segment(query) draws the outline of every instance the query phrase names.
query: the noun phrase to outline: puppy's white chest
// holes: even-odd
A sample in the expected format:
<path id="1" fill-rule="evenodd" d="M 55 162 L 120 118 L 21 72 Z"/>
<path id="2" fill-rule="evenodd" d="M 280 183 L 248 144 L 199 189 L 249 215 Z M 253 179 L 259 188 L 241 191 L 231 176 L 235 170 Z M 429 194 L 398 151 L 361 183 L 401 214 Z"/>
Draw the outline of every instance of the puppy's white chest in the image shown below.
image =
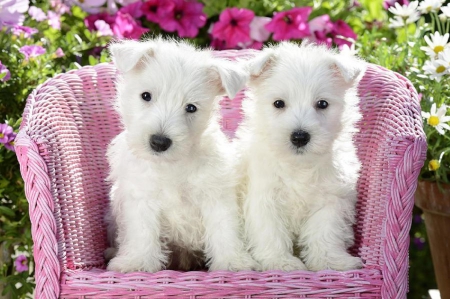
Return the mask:
<path id="1" fill-rule="evenodd" d="M 203 240 L 204 228 L 201 215 L 200 206 L 196 203 L 195 199 L 189 196 L 189 193 L 185 186 L 179 185 L 172 188 L 168 189 L 163 192 L 162 215 L 161 214 L 162 233 L 169 242 L 181 246 L 190 248 L 193 250 L 203 250 Z"/>

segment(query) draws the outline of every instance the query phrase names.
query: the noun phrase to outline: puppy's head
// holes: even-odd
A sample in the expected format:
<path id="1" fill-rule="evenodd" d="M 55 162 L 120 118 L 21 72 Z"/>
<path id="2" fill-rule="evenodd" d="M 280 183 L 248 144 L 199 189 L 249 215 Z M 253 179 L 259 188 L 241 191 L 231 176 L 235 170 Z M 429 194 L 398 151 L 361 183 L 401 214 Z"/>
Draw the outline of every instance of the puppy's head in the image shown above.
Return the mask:
<path id="1" fill-rule="evenodd" d="M 273 152 L 278 152 L 281 156 L 313 153 L 319 155 L 330 152 L 334 141 L 343 130 L 351 130 L 355 123 L 360 117 L 356 92 L 356 87 L 363 74 L 365 67 L 364 63 L 353 56 L 336 53 L 324 47 L 310 44 L 301 46 L 291 43 L 282 43 L 273 48 L 267 48 L 249 62 L 248 67 L 250 75 L 249 86 L 254 98 L 254 110 L 252 123 L 257 135 L 264 136 L 264 140 Z"/>
<path id="2" fill-rule="evenodd" d="M 200 51 L 185 43 L 158 39 L 144 42 L 126 41 L 110 45 L 110 50 L 114 62 L 121 75 L 117 85 L 118 93 L 117 106 L 127 133 L 127 142 L 134 153 L 143 158 L 152 159 L 152 158 L 176 160 L 189 154 L 192 148 L 197 145 L 202 134 L 211 123 L 216 120 L 215 115 L 218 96 L 226 94 L 232 98 L 242 88 L 247 79 L 247 73 L 229 62 L 212 58 L 211 53 L 207 51 Z"/>

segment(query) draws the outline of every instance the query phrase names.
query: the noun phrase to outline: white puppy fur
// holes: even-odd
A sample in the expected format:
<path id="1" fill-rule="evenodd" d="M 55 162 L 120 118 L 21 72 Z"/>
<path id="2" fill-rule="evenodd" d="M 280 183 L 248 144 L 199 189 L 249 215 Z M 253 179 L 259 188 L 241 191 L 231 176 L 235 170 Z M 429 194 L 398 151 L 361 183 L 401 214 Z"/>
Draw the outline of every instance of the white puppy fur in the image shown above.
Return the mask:
<path id="1" fill-rule="evenodd" d="M 246 237 L 252 254 L 265 270 L 277 269 L 286 271 L 307 269 L 313 271 L 325 269 L 345 270 L 363 267 L 361 259 L 350 255 L 347 250 L 353 243 L 354 235 L 352 226 L 355 218 L 356 188 L 360 165 L 352 138 L 356 130 L 355 125 L 360 118 L 358 104 L 357 85 L 364 72 L 365 63 L 350 55 L 339 54 L 320 46 L 310 44 L 301 46 L 291 43 L 282 43 L 272 48 L 267 48 L 249 62 L 249 98 L 243 102 L 246 118 L 237 133 L 236 146 L 240 153 L 241 193 L 245 223 Z"/>
<path id="2" fill-rule="evenodd" d="M 248 77 L 247 73 L 230 62 L 213 58 L 210 51 L 200 51 L 185 43 L 159 39 L 144 42 L 126 41 L 114 44 L 110 48 L 114 62 L 121 74 L 117 87 L 117 105 L 125 130 L 113 140 L 108 150 L 110 169 L 109 179 L 112 183 L 110 209 L 107 219 L 109 223 L 108 232 L 112 247 L 105 253 L 114 256 L 108 265 L 108 270 L 123 272 L 140 271 L 154 272 L 165 268 L 171 260 L 170 255 L 172 251 L 204 254 L 210 270 L 250 270 L 259 266 L 245 249 L 239 224 L 239 209 L 235 193 L 236 181 L 231 144 L 221 130 L 218 120 L 218 96 L 225 94 L 232 97 L 242 88 Z M 181 256 L 181 268 L 189 269 L 190 265 L 186 256 Z"/>

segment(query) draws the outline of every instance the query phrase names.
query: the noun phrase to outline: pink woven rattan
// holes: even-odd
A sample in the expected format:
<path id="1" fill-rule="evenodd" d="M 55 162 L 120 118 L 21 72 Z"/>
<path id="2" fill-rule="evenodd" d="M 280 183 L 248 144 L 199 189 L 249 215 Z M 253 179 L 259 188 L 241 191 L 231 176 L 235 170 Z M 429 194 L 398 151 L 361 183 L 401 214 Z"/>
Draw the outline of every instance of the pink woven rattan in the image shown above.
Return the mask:
<path id="1" fill-rule="evenodd" d="M 275 298 L 406 298 L 407 288 L 409 233 L 413 200 L 418 174 L 425 158 L 426 144 L 416 91 L 407 79 L 383 68 L 371 64 L 359 86 L 363 116 L 356 140 L 359 156 L 363 164 L 362 174 L 358 185 L 357 222 L 355 226 L 356 242 L 351 252 L 362 257 L 366 266 L 360 270 L 342 272 L 334 271 L 309 272 L 301 271 L 286 273 L 277 271 L 259 272 L 190 272 L 162 271 L 153 274 L 141 272 L 122 274 L 106 271 L 103 254 L 106 244 L 105 226 L 102 221 L 107 203 L 108 187 L 104 181 L 108 168 L 105 156 L 106 147 L 112 138 L 121 130 L 117 115 L 113 108 L 116 71 L 112 64 L 101 64 L 94 67 L 87 67 L 59 75 L 40 86 L 29 96 L 23 117 L 23 122 L 16 141 L 16 148 L 30 208 L 36 267 L 36 298 Z M 231 137 L 239 122 L 241 93 L 235 101 L 222 100 L 223 129 Z M 216 55 L 230 58 L 251 56 L 253 52 L 243 51 L 223 51 Z"/>

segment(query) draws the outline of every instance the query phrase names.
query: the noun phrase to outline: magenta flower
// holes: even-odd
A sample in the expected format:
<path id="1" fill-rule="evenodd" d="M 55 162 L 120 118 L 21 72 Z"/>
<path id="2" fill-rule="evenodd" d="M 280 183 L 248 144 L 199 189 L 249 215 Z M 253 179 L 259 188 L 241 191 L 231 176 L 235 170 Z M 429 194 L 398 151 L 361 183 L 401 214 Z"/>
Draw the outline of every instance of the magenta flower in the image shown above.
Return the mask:
<path id="1" fill-rule="evenodd" d="M 97 26 L 95 24 L 96 21 L 101 20 L 103 21 L 110 26 L 110 29 L 112 27 L 115 22 L 115 16 L 110 15 L 106 13 L 99 13 L 101 14 L 97 14 L 89 15 L 89 16 L 85 18 L 84 22 L 87 28 L 91 31 L 98 30 Z"/>
<path id="2" fill-rule="evenodd" d="M 298 7 L 287 11 L 275 13 L 272 21 L 265 26 L 268 31 L 274 33 L 273 38 L 276 41 L 286 40 L 293 39 L 300 39 L 309 36 L 310 34 L 308 23 L 308 18 L 312 10 L 312 7 Z"/>
<path id="3" fill-rule="evenodd" d="M 264 42 L 268 40 L 270 36 L 270 32 L 265 28 L 265 25 L 269 23 L 271 20 L 271 18 L 265 17 L 257 17 L 255 16 L 251 22 L 250 25 L 250 38 L 255 41 L 260 42 Z"/>
<path id="4" fill-rule="evenodd" d="M 409 1 L 407 0 L 384 0 L 383 3 L 383 7 L 387 10 L 391 7 L 395 6 L 395 3 L 399 3 L 401 6 L 405 5 L 409 5 Z"/>
<path id="5" fill-rule="evenodd" d="M 28 270 L 28 264 L 27 266 L 28 261 L 25 255 L 19 255 L 16 259 L 14 263 L 15 265 L 16 271 L 20 273 Z"/>
<path id="6" fill-rule="evenodd" d="M 6 66 L 1 63 L 1 60 L 0 63 L 0 74 L 4 76 L 0 79 L 0 81 L 5 82 L 9 80 L 11 76 L 10 77 L 10 72 Z M 1 135 L 1 128 L 0 130 L 0 137 Z M 1 141 L 1 136 L 0 138 L 0 143 Z M 1 123 L 0 126 L 2 126 Z"/>
<path id="7" fill-rule="evenodd" d="M 94 24 L 94 30 L 96 30 L 98 36 L 112 36 L 113 34 L 113 32 L 110 25 L 103 20 L 96 20 Z"/>
<path id="8" fill-rule="evenodd" d="M 62 49 L 60 48 L 59 48 L 55 51 L 54 55 L 59 58 L 60 57 L 66 56 L 65 55 Z"/>
<path id="9" fill-rule="evenodd" d="M 142 10 L 143 3 L 139 1 L 138 1 L 125 6 L 119 9 L 119 13 L 120 12 L 124 14 L 128 14 L 135 19 L 137 19 L 141 18 L 144 14 Z"/>
<path id="10" fill-rule="evenodd" d="M 351 46 L 357 38 L 357 37 L 356 33 L 352 30 L 350 26 L 343 21 L 339 20 L 334 23 L 334 27 L 331 33 L 333 37 L 333 42 L 340 48 L 344 45 Z"/>
<path id="11" fill-rule="evenodd" d="M 61 16 L 52 11 L 48 11 L 47 15 L 48 17 L 48 22 L 51 27 L 59 30 L 61 26 L 60 17 Z"/>
<path id="12" fill-rule="evenodd" d="M 14 145 L 14 141 L 17 135 L 16 133 L 12 133 L 9 137 L 9 141 L 8 142 L 4 144 L 5 148 L 9 149 L 7 150 L 15 151 Z"/>
<path id="13" fill-rule="evenodd" d="M 177 31 L 180 37 L 195 37 L 198 33 L 199 29 L 205 25 L 206 21 L 206 14 L 203 13 L 203 4 L 195 1 L 175 0 L 165 0 L 158 8 L 158 14 L 160 17 L 159 24 L 162 29 L 169 32 Z"/>
<path id="14" fill-rule="evenodd" d="M 158 13 L 160 12 L 160 8 L 163 2 L 163 0 L 151 0 L 144 2 L 141 7 L 142 12 L 145 16 L 148 21 L 156 23 L 159 23 L 160 17 Z"/>
<path id="15" fill-rule="evenodd" d="M 11 25 L 22 24 L 25 18 L 23 14 L 28 10 L 29 4 L 29 0 L 0 0 L 0 25 Z"/>
<path id="16" fill-rule="evenodd" d="M 139 39 L 143 33 L 150 31 L 149 29 L 141 27 L 139 23 L 129 14 L 125 14 L 119 11 L 116 16 L 115 23 L 112 28 L 113 33 L 116 37 L 121 38 Z"/>
<path id="17" fill-rule="evenodd" d="M 331 48 L 332 45 L 332 40 L 331 33 L 334 28 L 334 24 L 330 19 L 329 15 L 321 15 L 309 21 L 309 27 L 311 35 L 311 39 L 315 42 L 320 44 L 324 44 Z"/>
<path id="18" fill-rule="evenodd" d="M 28 13 L 32 19 L 37 21 L 39 22 L 45 20 L 47 17 L 43 10 L 42 9 L 35 6 L 32 6 L 28 9 Z"/>
<path id="19" fill-rule="evenodd" d="M 25 46 L 22 46 L 19 50 L 20 53 L 24 54 L 25 58 L 25 60 L 28 60 L 29 58 L 33 58 L 41 55 L 45 53 L 46 52 L 45 48 L 42 47 L 37 45 L 29 45 Z"/>
<path id="20" fill-rule="evenodd" d="M 12 33 L 15 35 L 19 36 L 23 35 L 23 37 L 28 38 L 32 36 L 34 34 L 38 32 L 38 30 L 34 28 L 28 27 L 26 26 L 16 25 L 12 27 Z"/>
<path id="21" fill-rule="evenodd" d="M 4 124 L 0 124 L 0 143 L 5 144 L 9 142 L 10 138 L 11 135 L 12 137 L 13 132 L 13 128 L 7 124 L 6 123 Z"/>
<path id="22" fill-rule="evenodd" d="M 250 31 L 250 24 L 254 18 L 255 14 L 251 10 L 240 8 L 228 8 L 221 12 L 219 17 L 219 21 L 214 24 L 212 31 L 212 37 L 217 39 L 226 41 L 226 43 L 230 48 L 234 48 L 240 43 L 246 43 L 251 42 Z"/>

